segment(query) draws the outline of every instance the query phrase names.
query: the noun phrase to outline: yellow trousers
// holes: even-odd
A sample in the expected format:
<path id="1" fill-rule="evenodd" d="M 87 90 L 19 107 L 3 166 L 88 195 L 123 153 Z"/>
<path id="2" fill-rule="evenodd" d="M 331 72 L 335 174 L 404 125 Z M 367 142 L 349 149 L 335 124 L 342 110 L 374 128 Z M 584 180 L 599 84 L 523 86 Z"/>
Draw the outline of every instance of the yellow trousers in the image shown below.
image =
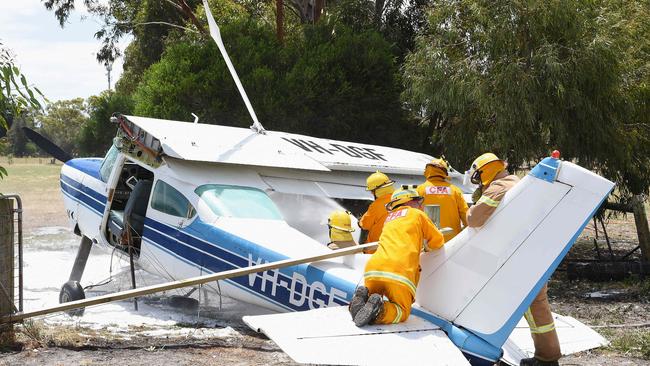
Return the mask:
<path id="1" fill-rule="evenodd" d="M 544 285 L 525 314 L 525 317 L 529 325 L 535 348 L 535 358 L 544 361 L 556 361 L 560 359 L 561 353 L 559 341 L 547 296 L 547 285 Z"/>
<path id="2" fill-rule="evenodd" d="M 390 324 L 402 322 L 407 320 L 410 314 L 412 305 L 414 301 L 413 295 L 407 286 L 393 282 L 374 279 L 365 279 L 365 285 L 368 289 L 370 294 L 377 293 L 388 298 L 388 301 L 384 301 L 383 310 L 373 322 L 373 324 Z"/>

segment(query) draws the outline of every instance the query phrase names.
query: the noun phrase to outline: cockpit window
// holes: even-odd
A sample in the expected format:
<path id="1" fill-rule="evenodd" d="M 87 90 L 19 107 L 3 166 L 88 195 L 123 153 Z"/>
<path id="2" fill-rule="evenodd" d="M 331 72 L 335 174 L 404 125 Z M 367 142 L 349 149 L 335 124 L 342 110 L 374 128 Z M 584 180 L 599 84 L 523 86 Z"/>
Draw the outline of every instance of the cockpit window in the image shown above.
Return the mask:
<path id="1" fill-rule="evenodd" d="M 170 215 L 187 218 L 192 218 L 195 214 L 194 208 L 188 200 L 183 195 L 183 194 L 170 185 L 161 180 L 158 180 L 155 186 L 151 202 L 151 207 L 157 210 Z"/>
<path id="2" fill-rule="evenodd" d="M 100 168 L 100 174 L 102 181 L 107 182 L 112 170 L 118 155 L 118 150 L 115 145 L 112 145 L 110 149 L 108 150 Z"/>
<path id="3" fill-rule="evenodd" d="M 255 188 L 214 184 L 202 185 L 195 189 L 195 192 L 209 207 L 216 215 L 220 216 L 277 220 L 282 220 L 282 216 L 275 205 L 265 192 Z"/>

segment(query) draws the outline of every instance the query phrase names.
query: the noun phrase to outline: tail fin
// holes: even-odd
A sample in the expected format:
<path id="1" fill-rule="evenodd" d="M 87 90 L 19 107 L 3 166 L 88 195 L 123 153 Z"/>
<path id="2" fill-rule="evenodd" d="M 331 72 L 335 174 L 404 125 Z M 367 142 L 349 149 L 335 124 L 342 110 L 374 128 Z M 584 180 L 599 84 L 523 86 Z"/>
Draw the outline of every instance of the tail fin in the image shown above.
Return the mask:
<path id="1" fill-rule="evenodd" d="M 484 226 L 478 229 L 469 228 L 462 232 L 446 245 L 442 251 L 425 255 L 422 259 L 422 272 L 416 300 L 422 307 L 447 320 L 474 333 L 496 347 L 502 346 L 540 289 L 548 280 L 592 216 L 613 187 L 613 183 L 591 172 L 571 163 L 549 158 L 542 161 L 531 173 L 507 193 L 496 211 Z"/>

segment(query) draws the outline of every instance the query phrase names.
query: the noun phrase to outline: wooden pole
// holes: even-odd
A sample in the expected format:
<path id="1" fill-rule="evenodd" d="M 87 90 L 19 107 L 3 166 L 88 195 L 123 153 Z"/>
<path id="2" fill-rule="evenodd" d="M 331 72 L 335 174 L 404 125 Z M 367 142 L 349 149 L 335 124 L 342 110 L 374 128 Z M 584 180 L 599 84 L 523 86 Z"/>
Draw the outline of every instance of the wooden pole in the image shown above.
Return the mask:
<path id="1" fill-rule="evenodd" d="M 14 236 L 13 213 L 13 200 L 6 198 L 0 198 L 0 316 L 6 317 L 11 315 L 15 307 L 14 302 Z M 6 345 L 13 344 L 15 339 L 14 336 L 13 326 L 9 325 L 0 325 L 0 345 Z"/>
<path id="2" fill-rule="evenodd" d="M 289 259 L 242 268 L 235 269 L 166 283 L 110 294 L 70 302 L 47 308 L 6 316 L 0 317 L 0 325 L 6 323 L 17 322 L 28 318 L 95 305 L 127 299 L 139 296 L 212 282 L 225 279 L 242 276 L 253 273 L 293 266 L 306 263 L 317 262 L 322 260 L 334 258 L 362 252 L 365 249 L 375 249 L 377 246 L 377 241 L 372 243 L 364 244 L 336 250 L 323 254 L 295 259 Z"/>
<path id="3" fill-rule="evenodd" d="M 650 262 L 650 232 L 647 215 L 645 209 L 644 200 L 642 195 L 635 195 L 633 199 L 632 206 L 637 232 L 639 243 L 641 249 L 642 259 L 647 262 Z"/>

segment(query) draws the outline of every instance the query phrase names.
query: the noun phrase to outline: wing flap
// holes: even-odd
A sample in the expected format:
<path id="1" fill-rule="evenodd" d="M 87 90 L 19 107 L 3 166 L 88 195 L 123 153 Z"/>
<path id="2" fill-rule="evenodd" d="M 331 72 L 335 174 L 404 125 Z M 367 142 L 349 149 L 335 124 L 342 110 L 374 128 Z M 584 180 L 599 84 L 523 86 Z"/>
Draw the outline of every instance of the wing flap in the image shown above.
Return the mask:
<path id="1" fill-rule="evenodd" d="M 411 316 L 408 321 L 400 324 L 369 326 L 361 328 L 356 327 L 352 321 L 346 307 L 331 307 L 302 312 L 243 317 L 244 322 L 256 331 L 263 332 L 294 360 L 301 363 L 345 365 L 356 364 L 390 365 L 403 364 L 469 365 L 468 361 L 440 328 L 416 316 Z"/>

